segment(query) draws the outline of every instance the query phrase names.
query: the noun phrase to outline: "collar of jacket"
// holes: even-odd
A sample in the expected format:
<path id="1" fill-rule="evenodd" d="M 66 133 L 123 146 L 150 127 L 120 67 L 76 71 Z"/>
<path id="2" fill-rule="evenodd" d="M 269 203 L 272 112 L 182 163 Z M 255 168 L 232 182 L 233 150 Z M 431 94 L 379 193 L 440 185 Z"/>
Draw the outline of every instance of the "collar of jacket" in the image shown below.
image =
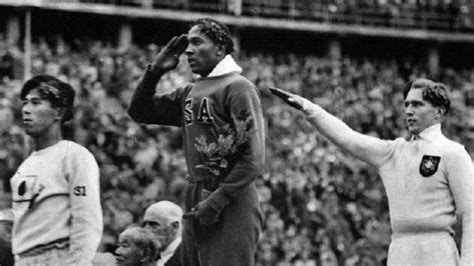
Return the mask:
<path id="1" fill-rule="evenodd" d="M 242 68 L 238 65 L 230 54 L 227 54 L 215 67 L 207 77 L 219 76 L 230 73 L 231 72 L 236 72 L 240 73 L 242 72 Z"/>
<path id="2" fill-rule="evenodd" d="M 422 139 L 431 142 L 435 140 L 436 140 L 436 138 L 442 135 L 441 128 L 441 124 L 439 123 L 437 123 L 433 125 L 428 127 L 421 132 L 417 135 L 415 135 L 413 134 L 410 139 L 411 140 L 415 140 Z"/>

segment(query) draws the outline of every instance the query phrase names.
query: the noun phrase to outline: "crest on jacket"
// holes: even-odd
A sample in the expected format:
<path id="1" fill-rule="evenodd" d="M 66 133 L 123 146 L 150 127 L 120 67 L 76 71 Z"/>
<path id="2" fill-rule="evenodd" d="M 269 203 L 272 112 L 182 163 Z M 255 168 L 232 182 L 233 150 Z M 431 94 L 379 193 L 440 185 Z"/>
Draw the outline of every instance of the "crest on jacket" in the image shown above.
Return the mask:
<path id="1" fill-rule="evenodd" d="M 433 175 L 437 171 L 441 156 L 424 155 L 420 164 L 419 170 L 420 174 L 424 177 L 429 177 Z"/>

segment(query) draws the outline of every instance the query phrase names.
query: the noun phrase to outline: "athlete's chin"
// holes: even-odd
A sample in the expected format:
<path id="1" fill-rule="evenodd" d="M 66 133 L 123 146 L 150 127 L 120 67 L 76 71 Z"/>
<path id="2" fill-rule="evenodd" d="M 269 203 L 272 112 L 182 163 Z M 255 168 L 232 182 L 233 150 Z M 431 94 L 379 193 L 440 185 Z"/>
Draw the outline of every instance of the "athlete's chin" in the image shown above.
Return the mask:
<path id="1" fill-rule="evenodd" d="M 189 66 L 192 72 L 194 73 L 198 73 L 200 70 L 200 68 L 198 64 L 194 61 L 193 62 L 189 62 Z"/>
<path id="2" fill-rule="evenodd" d="M 417 127 L 412 126 L 411 128 L 409 125 L 408 130 L 410 133 L 410 134 L 414 134 L 416 135 L 420 133 L 420 129 Z"/>
<path id="3" fill-rule="evenodd" d="M 200 74 L 200 72 L 201 72 L 199 68 L 195 67 L 193 67 L 191 66 L 190 68 L 193 73 L 196 74 Z"/>
<path id="4" fill-rule="evenodd" d="M 24 130 L 26 134 L 33 137 L 37 135 L 37 133 L 34 129 L 26 127 L 25 129 L 24 127 Z"/>

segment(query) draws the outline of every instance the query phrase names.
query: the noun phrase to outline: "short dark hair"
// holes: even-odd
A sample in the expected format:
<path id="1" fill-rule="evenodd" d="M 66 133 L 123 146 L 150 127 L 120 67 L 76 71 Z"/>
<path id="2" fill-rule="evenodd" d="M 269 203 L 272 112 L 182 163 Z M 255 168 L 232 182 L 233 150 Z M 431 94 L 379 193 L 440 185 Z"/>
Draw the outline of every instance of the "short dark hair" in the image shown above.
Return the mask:
<path id="1" fill-rule="evenodd" d="M 451 102 L 449 98 L 448 89 L 446 85 L 427 79 L 416 79 L 408 82 L 405 86 L 403 94 L 405 100 L 408 94 L 411 89 L 422 89 L 422 94 L 423 100 L 430 102 L 434 107 L 440 107 L 444 109 L 446 115 L 449 111 Z"/>
<path id="2" fill-rule="evenodd" d="M 44 99 L 49 101 L 53 107 L 65 108 L 65 112 L 62 119 L 63 122 L 70 120 L 73 116 L 73 110 L 72 112 L 75 96 L 75 92 L 71 85 L 56 78 L 52 76 L 48 75 L 37 75 L 26 82 L 21 89 L 20 98 L 24 100 L 30 91 L 34 89 L 39 89 L 40 96 Z"/>
<path id="3" fill-rule="evenodd" d="M 217 21 L 210 18 L 200 18 L 191 24 L 191 27 L 198 26 L 205 35 L 213 41 L 216 45 L 220 45 L 224 47 L 226 54 L 231 54 L 234 50 L 234 43 L 232 39 L 230 31 L 227 26 Z"/>

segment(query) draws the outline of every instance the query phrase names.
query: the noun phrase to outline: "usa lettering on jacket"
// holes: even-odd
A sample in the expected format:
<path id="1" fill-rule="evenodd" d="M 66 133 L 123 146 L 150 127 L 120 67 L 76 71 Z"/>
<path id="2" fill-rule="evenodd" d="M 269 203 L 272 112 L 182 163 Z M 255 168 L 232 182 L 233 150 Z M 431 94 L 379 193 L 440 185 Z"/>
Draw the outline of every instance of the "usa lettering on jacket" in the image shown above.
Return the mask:
<path id="1" fill-rule="evenodd" d="M 203 97 L 200 101 L 198 111 L 196 115 L 193 109 L 193 106 L 194 98 L 190 98 L 186 99 L 184 106 L 184 120 L 186 125 L 192 124 L 195 120 L 199 123 L 213 123 L 214 119 L 210 111 L 211 109 L 209 104 L 209 100 L 207 97 Z"/>

